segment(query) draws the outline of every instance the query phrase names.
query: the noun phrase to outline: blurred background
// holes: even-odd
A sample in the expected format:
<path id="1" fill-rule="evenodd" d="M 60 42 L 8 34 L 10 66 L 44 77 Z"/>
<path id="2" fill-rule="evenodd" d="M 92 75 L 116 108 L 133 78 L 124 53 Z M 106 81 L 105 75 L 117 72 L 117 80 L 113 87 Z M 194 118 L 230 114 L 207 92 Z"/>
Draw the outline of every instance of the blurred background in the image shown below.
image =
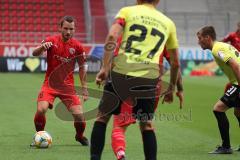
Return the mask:
<path id="1" fill-rule="evenodd" d="M 38 44 L 47 36 L 58 33 L 58 23 L 61 17 L 65 15 L 71 15 L 75 17 L 77 21 L 77 27 L 75 37 L 84 44 L 89 55 L 95 58 L 90 58 L 89 62 L 90 72 L 97 72 L 101 64 L 95 59 L 101 57 L 103 49 L 102 44 L 103 44 L 109 28 L 113 21 L 114 17 L 120 8 L 129 5 L 134 5 L 137 0 L 0 0 L 0 7 L 0 68 L 0 72 L 44 72 L 46 69 L 45 59 L 36 60 L 30 59 L 27 62 L 25 58 L 31 57 L 32 49 Z M 213 60 L 210 52 L 201 50 L 197 45 L 196 30 L 205 25 L 213 25 L 216 29 L 218 37 L 221 40 L 229 31 L 236 31 L 237 23 L 240 19 L 240 0 L 161 0 L 158 9 L 173 19 L 176 24 L 178 37 L 180 45 L 180 58 L 182 65 L 182 70 L 184 75 L 191 75 L 193 67 L 201 65 L 206 62 L 209 62 Z M 207 70 L 215 69 L 209 73 L 205 70 L 203 75 L 211 75 L 217 71 L 217 67 L 212 67 Z"/>
<path id="2" fill-rule="evenodd" d="M 88 55 L 88 88 L 97 91 L 101 90 L 95 83 L 95 77 L 100 68 L 103 51 L 103 44 L 109 28 L 119 9 L 125 6 L 135 4 L 137 0 L 0 0 L 0 120 L 0 151 L 1 159 L 11 160 L 22 159 L 28 160 L 37 159 L 45 160 L 56 159 L 89 160 L 89 148 L 79 146 L 74 139 L 74 131 L 71 121 L 64 121 L 57 116 L 55 107 L 53 112 L 48 112 L 46 129 L 53 137 L 53 148 L 46 150 L 29 149 L 29 145 L 32 141 L 34 130 L 33 119 L 36 108 L 36 103 L 39 90 L 44 79 L 44 74 L 47 68 L 46 57 L 32 57 L 32 50 L 47 36 L 58 34 L 58 21 L 65 15 L 73 15 L 77 21 L 75 38 L 82 42 Z M 215 119 L 211 109 L 219 97 L 223 94 L 224 86 L 227 80 L 215 63 L 210 51 L 204 51 L 197 45 L 196 30 L 205 25 L 213 25 L 216 29 L 219 41 L 230 32 L 235 32 L 240 18 L 240 0 L 161 0 L 158 9 L 173 19 L 176 24 L 178 37 L 180 45 L 179 52 L 184 88 L 184 107 L 180 111 L 177 97 L 173 104 L 159 104 L 159 108 L 156 112 L 155 126 L 156 135 L 159 140 L 158 159 L 169 160 L 219 160 L 220 156 L 210 156 L 206 153 L 213 149 L 220 141 Z M 142 138 L 137 125 L 133 125 L 128 128 L 127 136 L 127 160 L 144 159 L 140 143 Z M 231 129 L 232 148 L 239 146 L 239 127 L 232 110 L 228 113 Z M 106 145 L 104 150 L 103 159 L 111 160 L 115 157 L 111 148 L 111 123 L 107 131 Z M 100 102 L 90 91 L 90 99 L 84 103 L 84 112 L 95 109 Z M 85 135 L 90 138 L 93 124 L 93 120 L 87 122 Z M 239 152 L 229 156 L 221 156 L 221 160 L 239 160 Z M 78 77 L 75 73 L 76 87 L 80 84 Z M 168 69 L 168 62 L 163 65 Z M 164 80 L 169 78 L 169 76 L 164 76 Z M 58 104 L 58 98 L 54 105 Z"/>
<path id="3" fill-rule="evenodd" d="M 77 20 L 78 24 L 76 38 L 85 43 L 103 43 L 109 26 L 119 9 L 125 6 L 135 4 L 135 0 L 56 0 L 0 0 L 0 19 L 1 27 L 0 42 L 24 42 L 38 43 L 45 37 L 53 33 L 57 32 L 57 24 L 62 16 L 67 15 L 73 15 Z M 201 26 L 208 24 L 215 25 L 219 37 L 222 37 L 229 32 L 236 29 L 236 24 L 239 20 L 240 14 L 240 0 L 161 0 L 158 9 L 173 19 L 177 27 L 180 44 L 187 45 L 196 45 L 195 31 Z"/>

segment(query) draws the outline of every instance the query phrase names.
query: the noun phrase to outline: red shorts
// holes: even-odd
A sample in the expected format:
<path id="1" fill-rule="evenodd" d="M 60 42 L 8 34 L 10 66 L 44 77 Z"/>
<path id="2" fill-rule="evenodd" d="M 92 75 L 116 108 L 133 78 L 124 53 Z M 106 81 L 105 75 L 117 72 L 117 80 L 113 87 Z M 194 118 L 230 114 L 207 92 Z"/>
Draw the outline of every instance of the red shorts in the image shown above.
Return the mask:
<path id="1" fill-rule="evenodd" d="M 60 99 L 65 105 L 68 109 L 73 106 L 80 105 L 81 103 L 79 97 L 76 93 L 74 89 L 72 90 L 74 91 L 70 92 L 72 94 L 61 93 L 56 91 L 51 88 L 44 86 L 42 86 L 40 93 L 39 91 L 37 102 L 44 101 L 50 102 L 48 103 L 50 104 L 49 108 L 52 109 L 54 101 L 56 97 L 60 98 Z"/>

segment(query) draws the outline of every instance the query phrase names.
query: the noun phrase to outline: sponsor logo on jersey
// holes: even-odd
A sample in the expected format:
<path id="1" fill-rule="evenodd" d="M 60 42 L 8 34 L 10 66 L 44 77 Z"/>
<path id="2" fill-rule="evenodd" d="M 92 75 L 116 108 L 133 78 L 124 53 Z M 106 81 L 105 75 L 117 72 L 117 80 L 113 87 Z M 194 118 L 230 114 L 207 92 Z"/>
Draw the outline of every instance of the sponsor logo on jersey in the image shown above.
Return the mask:
<path id="1" fill-rule="evenodd" d="M 75 49 L 73 48 L 69 48 L 69 53 L 73 55 L 74 53 L 75 55 Z"/>
<path id="2" fill-rule="evenodd" d="M 218 52 L 218 57 L 223 60 L 224 58 L 224 53 L 221 51 Z"/>

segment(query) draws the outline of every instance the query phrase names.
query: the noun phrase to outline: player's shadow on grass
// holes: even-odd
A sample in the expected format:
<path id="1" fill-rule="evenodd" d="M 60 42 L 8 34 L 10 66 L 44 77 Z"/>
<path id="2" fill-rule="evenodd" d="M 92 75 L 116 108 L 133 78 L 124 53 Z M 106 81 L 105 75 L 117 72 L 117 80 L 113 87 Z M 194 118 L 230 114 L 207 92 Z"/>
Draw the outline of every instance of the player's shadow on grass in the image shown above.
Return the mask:
<path id="1" fill-rule="evenodd" d="M 75 142 L 77 143 L 73 142 L 75 144 L 54 144 L 54 146 L 50 146 L 55 148 L 62 147 L 73 147 L 76 148 L 74 147 L 78 148 L 80 147 L 87 148 L 89 147 L 83 146 L 79 143 Z"/>

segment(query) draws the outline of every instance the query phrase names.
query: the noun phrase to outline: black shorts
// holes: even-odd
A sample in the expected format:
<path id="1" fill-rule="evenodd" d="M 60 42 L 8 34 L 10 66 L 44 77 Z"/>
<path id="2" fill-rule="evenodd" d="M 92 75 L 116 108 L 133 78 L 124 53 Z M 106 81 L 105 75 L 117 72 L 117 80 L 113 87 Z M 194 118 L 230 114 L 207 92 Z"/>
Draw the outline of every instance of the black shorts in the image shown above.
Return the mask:
<path id="1" fill-rule="evenodd" d="M 133 111 L 133 117 L 141 121 L 151 120 L 153 117 L 155 104 L 155 100 L 158 95 L 156 93 L 156 87 L 159 80 L 159 78 L 153 79 L 149 79 L 137 77 L 128 76 L 114 72 L 111 72 L 110 76 L 110 80 L 105 84 L 104 89 L 103 95 L 100 102 L 99 106 L 99 110 L 101 113 L 108 114 L 114 114 L 116 115 L 120 113 L 121 109 L 121 105 L 123 101 L 127 100 L 127 99 L 132 101 Z"/>
<path id="2" fill-rule="evenodd" d="M 233 107 L 240 107 L 240 86 L 233 84 L 232 85 L 229 89 L 228 89 L 220 100 L 226 105 L 230 108 Z"/>

